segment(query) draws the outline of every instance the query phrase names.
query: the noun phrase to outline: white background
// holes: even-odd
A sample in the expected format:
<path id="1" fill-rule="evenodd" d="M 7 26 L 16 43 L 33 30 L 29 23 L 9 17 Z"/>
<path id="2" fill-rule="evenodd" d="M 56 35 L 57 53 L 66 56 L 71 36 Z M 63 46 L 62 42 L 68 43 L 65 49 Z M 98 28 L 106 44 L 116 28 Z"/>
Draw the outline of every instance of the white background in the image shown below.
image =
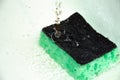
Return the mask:
<path id="1" fill-rule="evenodd" d="M 61 67 L 50 58 L 38 44 L 38 41 L 40 36 L 40 32 L 42 28 L 49 25 L 54 23 L 55 17 L 54 11 L 55 9 L 55 0 L 0 0 L 0 80 L 73 80 L 73 78 L 68 75 Z M 63 0 L 62 3 L 62 12 L 61 19 L 64 20 L 76 11 L 83 15 L 84 17 L 96 30 L 104 35 L 114 42 L 120 47 L 120 13 L 120 0 Z M 117 66 L 106 72 L 95 78 L 97 79 L 94 80 L 120 80 L 120 64 L 117 65 Z"/>

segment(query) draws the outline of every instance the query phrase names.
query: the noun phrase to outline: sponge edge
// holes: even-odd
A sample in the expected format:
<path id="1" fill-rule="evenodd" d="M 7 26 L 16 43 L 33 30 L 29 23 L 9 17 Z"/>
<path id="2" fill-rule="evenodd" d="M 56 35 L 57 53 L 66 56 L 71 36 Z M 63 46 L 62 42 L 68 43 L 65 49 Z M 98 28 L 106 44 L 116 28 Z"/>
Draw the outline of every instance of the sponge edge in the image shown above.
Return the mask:
<path id="1" fill-rule="evenodd" d="M 40 47 L 41 45 L 50 56 L 52 58 L 59 64 L 60 64 L 62 68 L 66 70 L 70 75 L 74 77 L 75 80 L 91 80 L 97 75 L 98 75 L 107 70 L 116 64 L 119 60 L 119 56 L 120 54 L 118 48 L 115 48 L 111 51 L 107 53 L 99 58 L 98 58 L 91 62 L 87 64 L 83 65 L 78 64 L 74 59 L 63 50 L 60 48 L 48 37 L 47 36 L 44 32 L 41 32 L 41 33 L 40 37 L 41 36 L 39 41 Z"/>

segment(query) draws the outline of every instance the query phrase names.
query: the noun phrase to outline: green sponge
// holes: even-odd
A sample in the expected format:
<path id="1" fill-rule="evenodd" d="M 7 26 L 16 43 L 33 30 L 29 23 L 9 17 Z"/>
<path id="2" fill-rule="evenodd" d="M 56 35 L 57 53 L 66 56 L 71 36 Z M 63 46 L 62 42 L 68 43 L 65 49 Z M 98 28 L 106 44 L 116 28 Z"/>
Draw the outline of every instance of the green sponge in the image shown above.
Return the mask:
<path id="1" fill-rule="evenodd" d="M 76 13 L 74 14 L 64 21 L 61 22 L 59 31 L 61 32 L 59 37 L 56 37 L 55 34 L 55 29 L 54 29 L 56 25 L 54 24 L 47 27 L 42 30 L 40 39 L 39 43 L 41 47 L 42 46 L 50 56 L 52 58 L 59 64 L 60 64 L 62 68 L 66 70 L 75 80 L 91 80 L 97 75 L 109 69 L 110 68 L 119 61 L 119 54 L 117 46 L 112 42 L 100 34 L 95 31 L 84 19 L 80 14 Z"/>

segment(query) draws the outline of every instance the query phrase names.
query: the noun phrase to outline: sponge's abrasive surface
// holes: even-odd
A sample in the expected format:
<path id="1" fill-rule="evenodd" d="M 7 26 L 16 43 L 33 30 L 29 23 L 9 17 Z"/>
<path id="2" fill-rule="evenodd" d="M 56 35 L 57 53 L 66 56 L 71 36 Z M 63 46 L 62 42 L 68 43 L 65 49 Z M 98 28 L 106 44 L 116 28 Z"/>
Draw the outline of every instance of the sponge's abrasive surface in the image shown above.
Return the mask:
<path id="1" fill-rule="evenodd" d="M 100 34 L 95 31 L 84 19 L 80 14 L 76 13 L 74 14 L 67 19 L 61 22 L 59 31 L 61 32 L 61 34 L 59 38 L 58 39 L 55 35 L 55 29 L 53 29 L 57 26 L 54 24 L 44 28 L 43 29 L 42 31 L 52 40 L 54 40 L 52 41 L 67 53 L 65 54 L 69 54 L 77 63 L 82 64 L 80 65 L 86 64 L 92 61 L 97 58 L 98 58 L 114 49 L 115 47 L 116 49 L 116 45 L 112 42 Z M 59 56 L 59 53 L 58 54 Z"/>

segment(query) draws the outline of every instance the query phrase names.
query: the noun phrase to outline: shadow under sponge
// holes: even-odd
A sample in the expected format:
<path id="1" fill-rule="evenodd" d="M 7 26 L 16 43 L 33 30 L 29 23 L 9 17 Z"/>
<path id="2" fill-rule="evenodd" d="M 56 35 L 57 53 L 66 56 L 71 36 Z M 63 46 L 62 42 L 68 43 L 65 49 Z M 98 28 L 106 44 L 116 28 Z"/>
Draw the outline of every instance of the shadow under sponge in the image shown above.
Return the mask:
<path id="1" fill-rule="evenodd" d="M 67 19 L 61 22 L 59 26 L 59 30 L 61 33 L 61 34 L 59 38 L 55 36 L 55 32 L 56 32 L 54 28 L 56 27 L 56 24 L 51 25 L 44 28 L 43 28 L 40 37 L 41 35 L 39 42 L 40 46 L 42 46 L 51 57 L 67 71 L 70 75 L 74 77 L 75 80 L 92 80 L 93 77 L 103 72 L 109 68 L 115 63 L 118 62 L 119 58 L 119 54 L 117 46 L 112 42 L 102 35 L 96 32 L 85 20 L 80 14 L 76 12 Z"/>

